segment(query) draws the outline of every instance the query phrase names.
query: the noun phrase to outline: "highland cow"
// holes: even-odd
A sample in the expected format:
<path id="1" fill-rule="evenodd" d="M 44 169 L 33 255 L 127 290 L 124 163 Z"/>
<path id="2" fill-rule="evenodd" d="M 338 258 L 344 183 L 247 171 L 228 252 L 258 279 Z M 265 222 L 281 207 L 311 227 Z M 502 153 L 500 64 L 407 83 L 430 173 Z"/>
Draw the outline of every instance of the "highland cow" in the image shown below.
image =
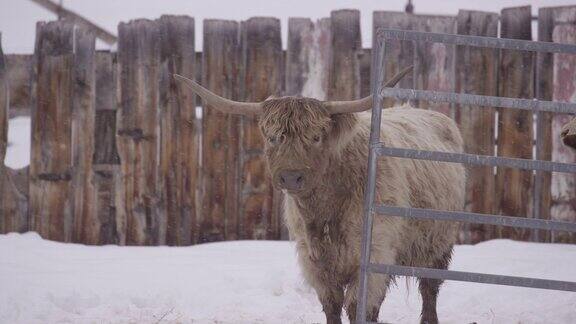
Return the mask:
<path id="1" fill-rule="evenodd" d="M 295 242 L 300 266 L 306 280 L 316 291 L 328 323 L 341 323 L 342 308 L 346 309 L 351 322 L 355 321 L 357 303 L 363 212 L 364 193 L 367 181 L 368 141 L 370 130 L 370 114 L 362 113 L 372 107 L 372 96 L 352 101 L 321 101 L 309 98 L 293 97 L 272 98 L 256 103 L 235 102 L 218 96 L 189 79 L 175 76 L 210 106 L 226 113 L 250 115 L 257 117 L 262 135 L 265 139 L 265 154 L 273 185 L 285 193 L 284 217 L 291 237 Z M 376 202 L 388 205 L 446 210 L 462 210 L 464 201 L 465 169 L 459 164 L 381 157 L 378 162 Z M 458 229 L 455 223 L 435 221 L 412 220 L 399 217 L 375 216 L 371 252 L 373 262 L 444 269 L 448 268 Z M 386 146 L 448 152 L 462 152 L 463 146 L 461 135 L 453 120 L 438 112 L 407 107 L 395 107 L 382 111 L 381 139 Z M 368 320 L 376 322 L 392 277 L 381 274 L 374 274 L 369 277 L 368 305 Z M 419 279 L 419 288 L 423 301 L 421 323 L 438 323 L 436 304 L 441 280 Z M 395 84 L 404 74 L 398 74 L 387 86 Z"/>

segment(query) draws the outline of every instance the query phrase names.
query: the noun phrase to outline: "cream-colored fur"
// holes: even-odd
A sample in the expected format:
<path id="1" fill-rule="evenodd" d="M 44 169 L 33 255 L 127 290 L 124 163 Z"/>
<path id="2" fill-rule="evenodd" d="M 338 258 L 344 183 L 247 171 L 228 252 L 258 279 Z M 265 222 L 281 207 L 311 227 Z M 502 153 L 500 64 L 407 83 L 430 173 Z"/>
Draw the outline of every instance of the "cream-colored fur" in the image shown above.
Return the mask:
<path id="1" fill-rule="evenodd" d="M 370 116 L 367 112 L 355 115 L 357 121 L 352 128 L 341 136 L 331 151 L 329 169 L 323 178 L 323 184 L 310 203 L 296 196 L 286 195 L 284 215 L 291 237 L 295 242 L 300 265 L 306 280 L 315 288 L 324 307 L 329 322 L 328 312 L 335 312 L 328 304 L 333 301 L 337 308 L 342 302 L 353 319 L 356 305 L 364 195 L 366 180 Z M 378 162 L 376 199 L 378 203 L 387 205 L 445 210 L 462 210 L 464 202 L 465 169 L 459 164 L 384 157 Z M 457 225 L 451 222 L 429 221 L 415 221 L 404 218 L 375 215 L 371 253 L 373 262 L 414 266 L 435 267 L 438 263 L 447 265 L 457 236 Z M 449 152 L 463 152 L 463 142 L 459 131 L 453 120 L 442 114 L 427 110 L 400 107 L 382 110 L 381 140 L 386 146 Z M 389 285 L 390 277 L 383 275 L 372 275 L 369 282 L 368 307 L 369 316 L 376 317 Z M 315 224 L 310 215 L 319 214 L 320 224 Z M 341 190 L 329 186 L 346 188 Z"/>

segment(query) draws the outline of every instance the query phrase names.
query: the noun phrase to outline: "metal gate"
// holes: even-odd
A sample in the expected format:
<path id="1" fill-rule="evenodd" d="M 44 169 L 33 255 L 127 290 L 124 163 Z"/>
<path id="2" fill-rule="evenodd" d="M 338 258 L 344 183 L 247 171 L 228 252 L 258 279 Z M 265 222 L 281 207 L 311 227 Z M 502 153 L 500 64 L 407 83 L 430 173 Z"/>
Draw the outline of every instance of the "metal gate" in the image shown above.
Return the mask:
<path id="1" fill-rule="evenodd" d="M 538 119 L 541 112 L 564 113 L 576 113 L 576 104 L 534 100 L 420 90 L 383 88 L 385 45 L 386 40 L 441 43 L 454 45 L 537 52 L 576 54 L 576 45 L 474 36 L 443 34 L 387 29 L 382 29 L 377 32 L 372 61 L 372 90 L 374 100 L 372 112 L 367 186 L 365 196 L 361 265 L 359 283 L 359 299 L 356 323 L 366 323 L 366 308 L 369 274 L 374 273 L 482 283 L 576 292 L 576 282 L 572 282 L 487 274 L 373 263 L 370 262 L 370 249 L 372 238 L 373 214 L 416 219 L 426 219 L 507 226 L 532 229 L 576 232 L 576 223 L 542 220 L 537 217 L 525 218 L 465 212 L 448 211 L 381 205 L 374 204 L 377 160 L 381 156 L 447 162 L 496 167 L 505 167 L 536 171 L 535 189 L 539 192 L 541 172 L 555 172 L 576 173 L 576 164 L 526 159 L 497 157 L 460 153 L 453 153 L 386 147 L 380 140 L 381 116 L 381 105 L 384 98 L 425 100 L 435 102 L 471 105 L 482 107 L 497 107 L 528 110 L 535 112 Z M 534 213 L 539 212 L 539 197 L 534 196 Z M 537 138 L 536 149 L 541 151 L 542 143 Z"/>

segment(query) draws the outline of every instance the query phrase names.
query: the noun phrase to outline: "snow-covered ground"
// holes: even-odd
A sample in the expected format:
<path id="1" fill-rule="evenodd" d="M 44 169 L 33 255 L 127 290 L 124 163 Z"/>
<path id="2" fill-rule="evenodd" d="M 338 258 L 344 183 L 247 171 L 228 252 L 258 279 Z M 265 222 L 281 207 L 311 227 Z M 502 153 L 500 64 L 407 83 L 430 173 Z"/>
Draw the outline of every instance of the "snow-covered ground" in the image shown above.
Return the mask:
<path id="1" fill-rule="evenodd" d="M 297 267 L 293 244 L 288 242 L 246 241 L 207 244 L 189 247 L 121 247 L 115 246 L 93 247 L 42 240 L 36 233 L 0 235 L 0 323 L 315 323 L 324 321 L 321 308 L 312 289 L 304 283 Z M 576 319 L 576 293 L 454 282 L 446 282 L 441 291 L 438 309 L 442 323 L 574 323 Z M 522 243 L 505 240 L 495 240 L 472 246 L 457 246 L 451 268 L 458 270 L 576 281 L 576 245 Z M 420 299 L 415 281 L 398 280 L 398 287 L 393 287 L 380 313 L 380 320 L 396 323 L 417 323 L 420 310 Z"/>

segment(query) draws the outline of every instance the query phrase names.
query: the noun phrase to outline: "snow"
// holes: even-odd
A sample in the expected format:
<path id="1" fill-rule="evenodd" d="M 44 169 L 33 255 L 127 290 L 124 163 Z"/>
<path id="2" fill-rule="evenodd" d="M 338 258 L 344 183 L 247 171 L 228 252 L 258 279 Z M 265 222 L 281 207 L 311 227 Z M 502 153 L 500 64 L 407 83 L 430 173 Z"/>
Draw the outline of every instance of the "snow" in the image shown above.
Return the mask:
<path id="1" fill-rule="evenodd" d="M 30 117 L 17 117 L 9 120 L 8 135 L 8 146 L 5 159 L 5 165 L 14 169 L 19 169 L 29 165 L 30 158 L 31 128 L 31 121 Z"/>
<path id="2" fill-rule="evenodd" d="M 44 240 L 35 233 L 17 234 L 0 235 L 0 323 L 315 323 L 325 321 L 314 291 L 304 283 L 296 262 L 293 244 L 289 242 L 259 241 L 241 241 L 206 244 L 188 247 L 129 247 L 107 246 L 99 247 L 60 243 Z M 575 293 L 457 282 L 446 282 L 440 293 L 438 311 L 442 323 L 573 323 L 576 316 L 576 297 Z M 526 243 L 503 240 L 494 240 L 471 246 L 457 246 L 451 269 L 469 271 L 576 281 L 576 245 Z M 392 288 L 381 310 L 380 320 L 396 323 L 417 323 L 420 310 L 420 300 L 416 282 L 399 279 L 397 287 Z"/>

